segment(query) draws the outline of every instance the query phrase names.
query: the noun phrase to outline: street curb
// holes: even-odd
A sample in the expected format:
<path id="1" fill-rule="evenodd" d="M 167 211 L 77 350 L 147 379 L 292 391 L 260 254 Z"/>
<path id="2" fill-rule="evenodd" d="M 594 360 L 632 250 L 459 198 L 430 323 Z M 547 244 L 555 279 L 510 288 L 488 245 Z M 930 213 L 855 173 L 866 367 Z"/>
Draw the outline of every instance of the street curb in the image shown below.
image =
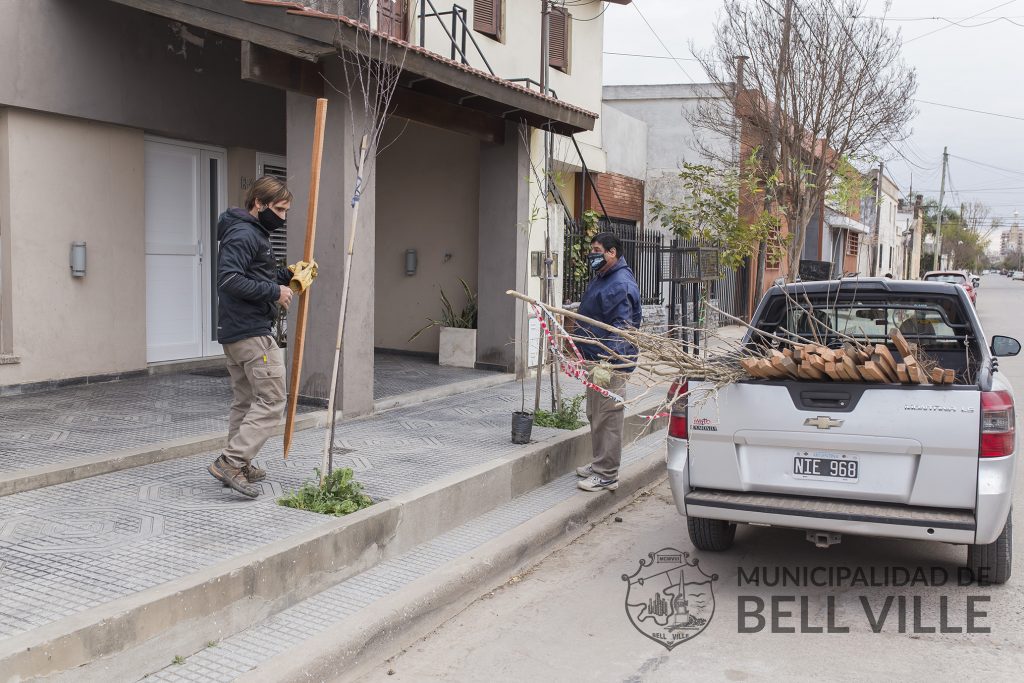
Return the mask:
<path id="1" fill-rule="evenodd" d="M 0 497 L 138 467 L 223 449 L 226 443 L 225 431 L 205 434 L 164 441 L 142 447 L 88 456 L 56 464 L 17 470 L 0 474 Z M 512 375 L 497 373 L 495 377 L 479 378 L 404 394 L 374 402 L 374 413 L 348 418 L 339 417 L 339 423 L 367 419 L 390 410 L 416 405 L 466 392 L 493 387 L 514 380 Z M 295 424 L 296 432 L 327 425 L 327 410 L 322 410 L 297 416 Z M 284 433 L 284 424 L 280 423 L 271 433 L 276 436 Z"/>
<path id="2" fill-rule="evenodd" d="M 0 669 L 10 681 L 45 676 L 78 681 L 104 681 L 137 678 L 167 664 L 169 654 L 186 656 L 202 649 L 208 641 L 222 639 L 371 567 L 404 552 L 564 474 L 590 460 L 590 428 L 584 428 L 524 447 L 510 446 L 510 453 L 435 481 L 355 513 L 177 579 L 0 641 Z M 624 441 L 633 440 L 649 423 L 632 413 L 625 418 Z M 635 410 L 639 415 L 653 406 L 644 404 Z M 666 424 L 663 418 L 652 425 L 656 431 Z"/>
<path id="3" fill-rule="evenodd" d="M 480 389 L 489 388 L 514 381 L 516 377 L 509 373 L 494 373 L 494 377 L 478 378 L 421 390 L 382 399 L 374 402 L 374 410 L 376 414 L 403 407 L 407 407 L 450 396 Z"/>
<path id="4" fill-rule="evenodd" d="M 659 482 L 665 475 L 665 458 L 663 448 L 620 471 L 620 487 L 613 493 L 579 493 L 537 517 L 509 531 L 349 617 L 342 626 L 324 632 L 278 655 L 237 679 L 245 683 L 304 683 L 331 680 L 352 679 L 368 672 L 458 614 L 485 593 L 502 585 L 512 576 L 534 565 L 550 553 L 586 532 L 590 524 L 633 501 L 638 492 Z"/>

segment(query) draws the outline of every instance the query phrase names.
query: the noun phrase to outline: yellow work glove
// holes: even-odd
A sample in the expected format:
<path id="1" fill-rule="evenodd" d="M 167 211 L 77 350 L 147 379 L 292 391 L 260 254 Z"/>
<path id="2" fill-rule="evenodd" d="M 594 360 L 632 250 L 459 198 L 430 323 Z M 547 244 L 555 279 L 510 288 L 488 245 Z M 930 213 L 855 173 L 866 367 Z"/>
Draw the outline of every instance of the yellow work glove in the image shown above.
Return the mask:
<path id="1" fill-rule="evenodd" d="M 606 363 L 601 363 L 593 368 L 591 372 L 591 382 L 595 385 L 602 388 L 607 388 L 611 385 L 612 373 L 612 369 L 610 365 Z"/>
<path id="2" fill-rule="evenodd" d="M 310 287 L 314 279 L 317 277 L 318 271 L 317 263 L 314 261 L 309 262 L 299 261 L 297 263 L 288 266 L 288 270 L 292 273 L 292 277 L 289 283 L 289 287 L 296 293 L 303 293 Z"/>

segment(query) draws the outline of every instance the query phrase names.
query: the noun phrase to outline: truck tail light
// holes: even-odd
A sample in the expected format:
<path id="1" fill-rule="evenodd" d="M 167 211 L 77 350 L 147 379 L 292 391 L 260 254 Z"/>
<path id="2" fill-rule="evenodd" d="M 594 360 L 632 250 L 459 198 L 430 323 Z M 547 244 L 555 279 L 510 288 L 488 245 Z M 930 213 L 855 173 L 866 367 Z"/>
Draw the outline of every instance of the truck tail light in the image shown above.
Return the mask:
<path id="1" fill-rule="evenodd" d="M 982 424 L 979 457 L 998 457 L 1010 455 L 1014 452 L 1015 440 L 1015 418 L 1013 398 L 1009 391 L 996 391 L 994 392 L 983 392 L 981 397 L 982 417 Z"/>
<path id="2" fill-rule="evenodd" d="M 681 439 L 688 439 L 688 399 L 686 395 L 688 391 L 688 382 L 684 380 L 675 382 L 671 386 L 668 393 L 668 401 L 672 403 L 669 425 L 669 436 Z"/>

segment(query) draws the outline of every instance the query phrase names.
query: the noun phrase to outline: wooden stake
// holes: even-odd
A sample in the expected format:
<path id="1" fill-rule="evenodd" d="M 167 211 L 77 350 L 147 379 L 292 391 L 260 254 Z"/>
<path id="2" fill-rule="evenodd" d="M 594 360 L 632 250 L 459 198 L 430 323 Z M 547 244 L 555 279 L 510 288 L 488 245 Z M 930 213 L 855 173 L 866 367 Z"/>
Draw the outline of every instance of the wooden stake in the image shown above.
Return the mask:
<path id="1" fill-rule="evenodd" d="M 292 350 L 292 363 L 286 410 L 286 419 L 283 443 L 283 456 L 287 459 L 293 436 L 304 349 L 306 325 L 310 299 L 308 290 L 298 294 L 299 302 L 295 331 L 291 344 Z M 318 199 L 323 151 L 323 142 L 328 100 L 320 97 L 316 104 L 312 153 L 309 197 L 308 201 L 306 231 L 303 256 L 303 261 L 312 262 L 315 240 Z"/>

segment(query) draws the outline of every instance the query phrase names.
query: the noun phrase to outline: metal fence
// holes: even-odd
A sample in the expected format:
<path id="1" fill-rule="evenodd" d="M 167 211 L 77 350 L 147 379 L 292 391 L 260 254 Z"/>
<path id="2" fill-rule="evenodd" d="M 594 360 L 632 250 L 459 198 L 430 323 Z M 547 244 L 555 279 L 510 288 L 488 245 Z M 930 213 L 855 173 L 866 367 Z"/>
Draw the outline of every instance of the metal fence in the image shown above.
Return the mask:
<path id="1" fill-rule="evenodd" d="M 686 240 L 675 238 L 662 249 L 660 260 L 661 287 L 666 291 L 665 296 L 668 302 L 669 325 L 689 325 L 695 322 L 694 302 L 699 295 L 699 290 L 686 286 L 701 280 L 706 286 L 708 300 L 717 308 L 728 314 L 739 317 L 746 315 L 743 282 L 744 272 L 719 264 L 718 249 L 714 245 L 695 239 Z M 709 321 L 714 327 L 729 323 L 724 317 L 716 315 Z"/>
<path id="2" fill-rule="evenodd" d="M 639 228 L 631 221 L 601 219 L 600 229 L 613 232 L 623 244 L 623 255 L 634 272 L 641 292 L 641 303 L 645 306 L 665 306 L 665 317 L 660 319 L 670 327 L 693 324 L 695 320 L 694 302 L 699 296 L 692 286 L 695 277 L 702 271 L 709 301 L 724 312 L 741 318 L 746 316 L 746 289 L 743 285 L 747 270 L 730 268 L 719 264 L 717 247 L 697 240 L 670 239 L 657 230 Z M 582 225 L 567 217 L 565 223 L 565 239 L 563 247 L 563 302 L 568 303 L 580 301 L 592 276 L 586 261 L 591 245 Z M 717 314 L 707 321 L 713 327 L 730 324 L 729 320 Z"/>
<path id="3" fill-rule="evenodd" d="M 660 267 L 661 252 L 665 244 L 665 237 L 657 231 L 637 227 L 634 221 L 600 218 L 600 230 L 613 233 L 622 243 L 622 255 L 633 271 L 640 289 L 642 305 L 661 305 L 664 300 Z M 567 303 L 580 301 L 592 275 L 585 258 L 590 251 L 591 241 L 582 225 L 566 217 L 565 228 L 563 266 L 563 301 Z"/>

